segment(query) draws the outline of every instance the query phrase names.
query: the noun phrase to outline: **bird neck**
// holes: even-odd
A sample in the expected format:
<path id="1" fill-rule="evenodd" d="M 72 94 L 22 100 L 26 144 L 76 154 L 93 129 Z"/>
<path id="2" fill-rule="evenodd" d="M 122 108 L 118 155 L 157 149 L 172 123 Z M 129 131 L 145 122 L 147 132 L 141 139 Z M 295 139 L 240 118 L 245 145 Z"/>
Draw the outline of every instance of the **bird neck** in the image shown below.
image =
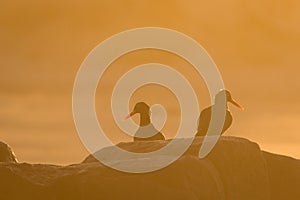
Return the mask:
<path id="1" fill-rule="evenodd" d="M 140 126 L 145 126 L 151 123 L 150 117 L 148 113 L 140 113 Z"/>
<path id="2" fill-rule="evenodd" d="M 216 98 L 215 101 L 214 105 L 217 106 L 222 106 L 223 102 L 224 104 L 224 99 L 222 99 Z M 226 109 L 228 109 L 227 100 L 225 103 L 226 107 Z"/>

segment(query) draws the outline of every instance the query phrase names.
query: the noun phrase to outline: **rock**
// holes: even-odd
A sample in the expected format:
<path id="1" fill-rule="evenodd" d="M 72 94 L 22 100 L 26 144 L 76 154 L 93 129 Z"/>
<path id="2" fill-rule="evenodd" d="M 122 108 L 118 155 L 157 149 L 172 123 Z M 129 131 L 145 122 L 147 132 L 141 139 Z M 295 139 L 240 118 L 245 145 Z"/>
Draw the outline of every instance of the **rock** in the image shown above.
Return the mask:
<path id="1" fill-rule="evenodd" d="M 180 198 L 193 199 L 193 195 L 197 199 L 228 199 L 232 200 L 245 199 L 249 199 L 264 200 L 269 199 L 269 184 L 267 168 L 264 158 L 258 145 L 245 139 L 233 137 L 221 137 L 214 149 L 205 159 L 199 159 L 198 156 L 199 149 L 203 141 L 203 137 L 197 137 L 183 157 L 168 167 L 152 174 L 157 174 L 157 180 L 152 180 L 152 187 L 161 182 L 165 182 L 166 186 L 179 182 L 177 187 L 189 192 Z M 152 151 L 166 145 L 168 141 L 144 142 L 122 143 L 118 145 L 127 151 L 136 152 L 142 152 Z M 97 162 L 97 160 L 91 155 L 82 162 Z M 132 191 L 129 189 L 134 187 L 134 184 L 124 183 L 127 187 L 126 192 Z M 96 152 L 97 154 L 104 150 L 106 155 L 110 155 L 109 147 Z M 111 176 L 118 179 L 119 175 L 112 173 Z M 147 193 L 147 197 L 152 196 L 148 199 L 157 198 Z M 144 180 L 148 180 L 142 175 L 138 175 Z M 173 191 L 170 185 L 167 191 Z M 187 177 L 189 177 L 189 184 L 186 184 Z M 172 183 L 168 183 L 168 180 L 172 180 Z M 121 156 L 118 161 L 122 162 Z M 178 144 L 179 146 L 182 141 L 179 141 Z M 163 155 L 166 156 L 173 156 L 171 155 Z M 135 164 L 133 160 L 132 164 Z"/>
<path id="2" fill-rule="evenodd" d="M 262 152 L 266 161 L 268 170 L 270 186 L 271 200 L 292 199 L 300 199 L 300 192 L 299 188 L 300 184 L 300 161 L 286 156 L 278 155 L 266 152 Z"/>
<path id="3" fill-rule="evenodd" d="M 172 200 L 208 199 L 213 200 L 225 199 L 234 200 L 261 200 L 275 200 L 283 199 L 296 200 L 300 199 L 299 189 L 300 181 L 300 171 L 299 160 L 294 159 L 284 156 L 269 153 L 261 151 L 257 144 L 243 138 L 229 137 L 222 136 L 212 152 L 204 159 L 198 159 L 198 152 L 203 140 L 201 137 L 196 138 L 187 152 L 171 165 L 155 172 L 139 174 L 133 174 L 117 171 L 107 167 L 100 163 L 91 155 L 87 157 L 83 163 L 66 166 L 61 166 L 38 164 L 14 163 L 4 162 L 0 163 L 0 199 L 28 199 L 32 200 L 39 199 L 50 200 L 54 199 L 59 200 L 71 199 L 75 200 L 92 199 L 140 199 L 151 200 L 155 199 Z M 124 149 L 135 152 L 145 152 L 152 151 L 166 145 L 169 141 L 153 141 L 151 142 L 135 142 L 118 144 Z M 168 155 L 160 155 L 155 158 L 157 162 L 173 154 L 172 150 Z M 135 161 L 128 161 L 120 156 L 117 163 L 128 162 L 134 166 Z M 98 151 L 104 153 L 109 153 L 111 146 Z M 181 145 L 185 139 L 180 139 L 176 145 Z M 108 154 L 107 159 L 112 159 Z"/>
<path id="4" fill-rule="evenodd" d="M 17 162 L 17 160 L 14 153 L 13 152 L 10 147 L 6 144 L 2 142 L 0 142 L 0 162 L 15 162 L 13 163 Z"/>

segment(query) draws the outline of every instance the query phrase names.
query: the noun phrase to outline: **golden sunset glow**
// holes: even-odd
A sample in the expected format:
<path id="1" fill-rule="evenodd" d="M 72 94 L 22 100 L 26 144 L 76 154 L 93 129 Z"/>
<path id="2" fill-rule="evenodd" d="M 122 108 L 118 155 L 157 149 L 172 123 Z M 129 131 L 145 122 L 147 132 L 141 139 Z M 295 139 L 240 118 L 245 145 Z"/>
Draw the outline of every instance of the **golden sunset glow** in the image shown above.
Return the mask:
<path id="1" fill-rule="evenodd" d="M 179 31 L 193 38 L 205 48 L 216 63 L 223 77 L 225 87 L 231 91 L 233 97 L 246 108 L 243 112 L 229 105 L 234 119 L 232 126 L 224 135 L 244 137 L 258 143 L 263 150 L 300 158 L 300 137 L 299 130 L 300 108 L 300 83 L 299 79 L 300 71 L 300 1 L 295 0 L 283 1 L 260 0 L 200 1 L 195 0 L 183 1 L 134 0 L 126 1 L 30 1 L 7 1 L 1 3 L 0 12 L 1 21 L 0 32 L 0 64 L 0 140 L 10 144 L 21 162 L 66 164 L 78 162 L 88 155 L 76 132 L 72 116 L 72 90 L 77 71 L 85 58 L 94 47 L 110 36 L 129 29 L 150 26 L 163 27 Z M 140 64 L 153 62 L 166 64 L 181 72 L 192 84 L 202 109 L 210 104 L 206 87 L 202 79 L 186 61 L 173 54 L 157 50 L 141 50 L 124 55 L 114 62 L 99 83 L 96 96 L 97 115 L 109 137 L 115 143 L 133 140 L 118 129 L 113 121 L 110 106 L 110 96 L 115 83 L 126 71 Z M 167 138 L 174 137 L 180 118 L 180 109 L 175 96 L 165 88 L 153 85 L 138 89 L 130 101 L 129 110 L 138 101 L 146 101 L 150 104 L 160 103 L 165 106 L 169 117 L 163 130 Z"/>

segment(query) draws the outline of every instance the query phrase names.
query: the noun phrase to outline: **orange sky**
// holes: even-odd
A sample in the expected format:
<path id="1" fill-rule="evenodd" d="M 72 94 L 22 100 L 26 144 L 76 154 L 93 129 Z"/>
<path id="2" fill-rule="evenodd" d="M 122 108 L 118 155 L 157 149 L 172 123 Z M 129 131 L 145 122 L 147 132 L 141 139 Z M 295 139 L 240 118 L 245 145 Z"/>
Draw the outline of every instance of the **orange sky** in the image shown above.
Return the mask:
<path id="1" fill-rule="evenodd" d="M 262 149 L 295 157 L 300 158 L 300 137 L 299 130 L 300 108 L 300 81 L 298 81 L 300 58 L 300 2 L 296 0 L 282 1 L 260 0 L 248 1 L 244 0 L 214 1 L 160 1 L 156 0 L 138 1 L 47 1 L 19 1 L 2 1 L 0 9 L 0 64 L 0 139 L 11 145 L 20 161 L 66 164 L 81 161 L 87 154 L 76 133 L 72 119 L 71 100 L 73 82 L 81 62 L 96 45 L 108 37 L 121 31 L 137 27 L 152 26 L 166 27 L 185 33 L 198 41 L 210 54 L 218 66 L 226 86 L 234 96 L 246 109 L 242 112 L 232 107 L 235 123 L 225 135 L 245 137 L 259 143 Z M 130 67 L 137 63 L 150 62 L 153 57 L 155 62 L 161 61 L 182 70 L 185 65 L 181 60 L 174 62 L 175 58 L 160 52 L 146 52 L 140 51 L 114 62 L 116 72 L 119 65 Z M 165 126 L 166 137 L 172 137 L 168 130 L 173 127 L 172 123 Z M 127 139 L 115 135 L 111 137 L 116 142 Z M 106 80 L 110 84 L 114 84 L 108 73 Z M 204 89 L 203 83 L 199 83 L 195 88 Z M 206 99 L 202 99 L 202 107 L 207 105 Z M 103 111 L 99 104 L 98 115 Z M 141 98 L 143 91 L 135 97 Z M 107 90 L 112 85 L 105 85 Z M 155 88 L 149 89 L 154 92 Z"/>

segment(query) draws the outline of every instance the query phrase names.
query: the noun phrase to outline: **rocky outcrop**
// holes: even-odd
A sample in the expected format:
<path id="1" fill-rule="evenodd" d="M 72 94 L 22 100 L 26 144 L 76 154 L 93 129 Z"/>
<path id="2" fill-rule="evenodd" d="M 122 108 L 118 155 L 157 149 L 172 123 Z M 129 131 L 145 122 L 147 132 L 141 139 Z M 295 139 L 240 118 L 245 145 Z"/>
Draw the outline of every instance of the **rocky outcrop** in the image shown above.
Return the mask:
<path id="1" fill-rule="evenodd" d="M 269 199 L 270 194 L 269 189 L 269 181 L 266 163 L 258 145 L 245 139 L 232 137 L 221 137 L 214 149 L 206 158 L 199 160 L 198 155 L 199 149 L 203 141 L 203 137 L 197 137 L 183 157 L 168 167 L 152 174 L 157 174 L 157 180 L 152 181 L 153 186 L 160 182 L 164 182 L 169 191 L 175 192 L 172 185 L 177 182 L 179 188 L 187 192 L 181 199 L 185 198 L 190 199 L 196 198 L 197 199 L 252 199 L 261 200 Z M 122 143 L 118 145 L 124 149 L 132 152 L 151 151 L 163 147 L 167 142 L 146 142 Z M 91 155 L 83 161 L 84 163 L 97 161 Z M 95 153 L 96 154 L 100 153 L 105 150 L 105 154 L 110 155 L 109 151 L 110 147 Z M 171 155 L 164 155 L 155 162 L 158 162 L 166 156 L 173 156 Z M 121 156 L 118 163 L 122 162 Z M 178 146 L 182 143 L 179 140 Z M 186 180 L 188 176 L 191 180 Z M 143 185 L 137 181 L 138 185 Z M 126 191 L 130 191 L 130 186 Z M 137 175 L 142 177 L 145 175 Z M 142 179 L 147 181 L 147 178 Z M 169 179 L 173 181 L 168 182 Z M 131 163 L 134 165 L 134 161 Z"/>
<path id="2" fill-rule="evenodd" d="M 154 172 L 141 174 L 133 174 L 120 172 L 109 168 L 101 164 L 91 155 L 86 158 L 83 163 L 66 166 L 42 165 L 35 165 L 23 163 L 0 163 L 0 193 L 1 199 L 55 199 L 59 200 L 72 199 L 150 199 L 205 199 L 254 200 L 280 199 L 299 200 L 300 196 L 298 188 L 300 184 L 300 161 L 284 156 L 277 155 L 261 151 L 257 144 L 243 138 L 229 137 L 221 137 L 214 149 L 205 159 L 199 159 L 197 155 L 203 139 L 200 137 L 195 139 L 188 151 L 170 166 Z M 165 145 L 170 141 L 154 141 L 152 142 L 143 142 L 121 143 L 120 147 L 129 151 L 138 152 L 152 151 Z M 173 156 L 169 155 L 158 156 L 154 162 L 158 162 L 166 156 Z M 97 152 L 110 152 L 110 146 Z M 120 157 L 117 163 L 128 162 Z M 134 164 L 134 160 L 128 163 Z M 178 145 L 182 144 L 179 139 Z"/>
<path id="3" fill-rule="evenodd" d="M 14 153 L 13 152 L 10 147 L 6 144 L 2 142 L 0 142 L 0 162 L 17 162 L 17 160 Z"/>
<path id="4" fill-rule="evenodd" d="M 263 155 L 266 161 L 268 169 L 270 188 L 271 199 L 300 199 L 300 189 L 299 191 L 300 183 L 300 161 L 289 157 L 270 153 L 266 152 L 263 152 Z"/>

